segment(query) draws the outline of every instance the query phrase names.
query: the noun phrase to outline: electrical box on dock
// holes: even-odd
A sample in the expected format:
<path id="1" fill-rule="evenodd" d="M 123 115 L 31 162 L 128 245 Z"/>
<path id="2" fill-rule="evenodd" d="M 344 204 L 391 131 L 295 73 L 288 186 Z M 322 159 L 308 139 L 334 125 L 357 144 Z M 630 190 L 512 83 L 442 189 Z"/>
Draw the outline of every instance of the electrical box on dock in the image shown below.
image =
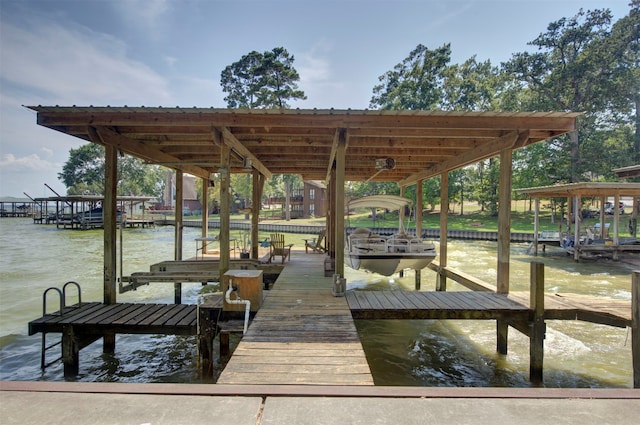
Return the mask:
<path id="1" fill-rule="evenodd" d="M 222 284 L 223 293 L 226 294 L 231 281 L 233 285 L 238 287 L 238 291 L 232 292 L 230 296 L 232 300 L 238 297 L 250 301 L 250 312 L 257 312 L 262 303 L 263 295 L 263 274 L 262 270 L 229 270 L 223 275 Z M 224 299 L 223 311 L 245 311 L 245 306 L 241 304 L 230 304 Z"/>

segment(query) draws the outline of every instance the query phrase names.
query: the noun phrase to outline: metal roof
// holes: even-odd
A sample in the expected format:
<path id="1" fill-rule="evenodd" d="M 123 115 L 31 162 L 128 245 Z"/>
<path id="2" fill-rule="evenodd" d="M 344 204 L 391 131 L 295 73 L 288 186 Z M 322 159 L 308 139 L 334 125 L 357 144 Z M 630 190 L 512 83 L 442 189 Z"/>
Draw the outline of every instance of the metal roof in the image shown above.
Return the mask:
<path id="1" fill-rule="evenodd" d="M 631 178 L 635 177 L 640 176 L 640 165 L 634 165 L 632 166 L 624 167 L 615 169 L 613 170 L 615 174 L 619 177 L 624 178 Z"/>
<path id="2" fill-rule="evenodd" d="M 640 196 L 640 183 L 616 182 L 612 183 L 604 182 L 584 182 L 580 183 L 560 184 L 556 185 L 518 189 L 515 192 L 525 193 L 533 197 L 545 197 L 543 198 L 576 196 L 578 195 L 587 197 L 606 196 Z"/>
<path id="3" fill-rule="evenodd" d="M 231 173 L 246 173 L 253 167 L 268 177 L 272 174 L 299 174 L 306 180 L 325 180 L 331 168 L 339 138 L 346 138 L 345 181 L 393 181 L 406 185 L 497 155 L 504 149 L 515 149 L 575 130 L 575 120 L 579 113 L 569 112 L 473 112 L 306 109 L 224 109 L 208 108 L 32 106 L 27 107 L 37 112 L 37 124 L 95 143 L 116 145 L 121 151 L 154 163 L 177 169 L 205 178 L 220 169 L 220 144 L 227 144 L 232 150 Z M 393 165 L 381 170 L 379 159 Z"/>
<path id="4" fill-rule="evenodd" d="M 99 202 L 104 200 L 104 197 L 101 195 L 68 195 L 66 196 L 55 196 L 47 197 L 35 198 L 36 201 L 41 202 L 87 202 Z M 142 196 L 117 196 L 117 202 L 146 202 L 151 201 L 154 197 Z"/>

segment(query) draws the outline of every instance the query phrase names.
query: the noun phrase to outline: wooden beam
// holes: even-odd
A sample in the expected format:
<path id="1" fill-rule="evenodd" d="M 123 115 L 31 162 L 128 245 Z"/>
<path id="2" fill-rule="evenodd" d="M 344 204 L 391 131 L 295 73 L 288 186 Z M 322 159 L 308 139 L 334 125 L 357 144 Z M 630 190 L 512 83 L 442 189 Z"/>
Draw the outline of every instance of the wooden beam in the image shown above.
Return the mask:
<path id="1" fill-rule="evenodd" d="M 444 172 L 460 168 L 487 158 L 494 156 L 503 150 L 511 148 L 518 140 L 519 134 L 517 131 L 512 131 L 497 139 L 493 142 L 484 144 L 455 157 L 444 161 L 421 172 L 415 173 L 399 183 L 401 185 L 407 185 L 415 183 L 418 180 L 423 180 L 440 174 Z"/>
<path id="2" fill-rule="evenodd" d="M 224 143 L 226 144 L 233 150 L 238 154 L 243 157 L 249 158 L 252 162 L 252 167 L 256 169 L 267 178 L 271 178 L 273 173 L 263 165 L 263 163 L 251 152 L 239 141 L 227 127 L 221 127 L 217 129 L 222 133 Z"/>
<path id="3" fill-rule="evenodd" d="M 178 158 L 123 136 L 106 127 L 95 127 L 95 130 L 105 145 L 112 145 L 124 152 L 145 160 L 153 162 L 158 161 L 176 164 L 170 168 L 178 169 L 196 176 L 204 178 L 208 178 L 210 172 L 203 168 L 192 165 L 179 165 L 180 159 Z"/>
<path id="4" fill-rule="evenodd" d="M 327 171 L 325 180 L 330 181 L 332 172 L 334 168 L 333 166 L 335 161 L 340 137 L 340 133 L 345 130 L 343 129 L 337 128 L 335 131 L 329 159 L 327 166 Z"/>

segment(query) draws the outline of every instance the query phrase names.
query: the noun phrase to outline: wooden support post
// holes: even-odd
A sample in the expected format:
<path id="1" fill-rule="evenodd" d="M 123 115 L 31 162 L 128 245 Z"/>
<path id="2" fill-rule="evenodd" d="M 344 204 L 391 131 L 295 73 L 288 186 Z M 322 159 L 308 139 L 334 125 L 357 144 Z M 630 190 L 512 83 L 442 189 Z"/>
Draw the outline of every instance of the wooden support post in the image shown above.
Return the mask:
<path id="1" fill-rule="evenodd" d="M 336 232 L 334 241 L 335 249 L 335 273 L 344 278 L 344 247 L 345 243 L 344 232 L 345 232 L 344 225 L 345 205 L 344 192 L 346 159 L 345 157 L 347 141 L 347 129 L 340 129 L 338 137 L 336 156 L 335 185 L 336 183 L 335 210 L 334 218 L 336 225 Z"/>
<path id="2" fill-rule="evenodd" d="M 511 216 L 511 200 L 512 178 L 512 151 L 508 149 L 501 152 L 500 157 L 500 171 L 499 188 L 498 211 L 498 240 L 497 253 L 498 257 L 497 272 L 497 293 L 509 293 L 510 258 Z"/>
<path id="3" fill-rule="evenodd" d="M 637 235 L 637 229 L 638 207 L 638 197 L 634 196 L 632 199 L 632 209 L 630 221 L 630 233 L 631 237 L 635 238 Z"/>
<path id="4" fill-rule="evenodd" d="M 209 198 L 209 184 L 210 180 L 207 178 L 202 178 L 202 183 L 201 202 L 202 208 L 201 231 L 201 236 L 204 238 L 208 237 L 208 226 L 209 214 L 208 210 Z M 206 243 L 204 243 L 202 252 L 203 256 L 208 252 L 208 247 Z"/>
<path id="5" fill-rule="evenodd" d="M 106 354 L 114 354 L 115 352 L 115 347 L 116 343 L 115 341 L 116 337 L 116 333 L 107 333 L 103 335 L 103 353 Z"/>
<path id="6" fill-rule="evenodd" d="M 422 238 L 422 219 L 423 191 L 423 187 L 422 180 L 418 180 L 416 183 L 416 194 L 415 211 L 416 233 L 417 238 Z M 415 290 L 421 290 L 421 270 L 415 270 Z"/>
<path id="7" fill-rule="evenodd" d="M 496 324 L 497 338 L 497 351 L 499 354 L 506 355 L 508 351 L 508 323 L 502 320 L 497 320 Z"/>
<path id="8" fill-rule="evenodd" d="M 64 374 L 64 378 L 71 378 L 77 376 L 79 372 L 79 353 L 80 349 L 75 338 L 73 327 L 74 326 L 68 325 L 63 328 L 62 337 L 62 358 Z"/>
<path id="9" fill-rule="evenodd" d="M 230 212 L 231 206 L 230 183 L 230 147 L 225 143 L 220 144 L 220 167 L 219 171 L 220 175 L 220 257 L 219 271 L 221 277 L 230 269 Z"/>
<path id="10" fill-rule="evenodd" d="M 255 259 L 259 259 L 259 221 L 261 206 L 261 201 L 265 180 L 264 175 L 260 174 L 258 170 L 253 169 L 252 174 L 252 205 L 251 228 L 251 258 Z"/>
<path id="11" fill-rule="evenodd" d="M 534 262 L 530 266 L 530 308 L 533 314 L 533 320 L 531 324 L 530 343 L 530 381 L 535 385 L 542 385 L 543 381 L 544 338 L 545 339 L 546 326 L 544 318 L 545 311 L 544 302 L 544 263 Z"/>
<path id="12" fill-rule="evenodd" d="M 447 284 L 446 275 L 443 269 L 447 266 L 448 223 L 448 206 L 449 202 L 448 195 L 448 172 L 443 172 L 441 176 L 440 199 L 441 197 L 440 214 L 440 245 L 439 260 L 440 268 L 436 280 L 436 291 L 446 291 Z"/>
<path id="13" fill-rule="evenodd" d="M 117 148 L 112 145 L 105 145 L 105 188 L 103 209 L 104 217 L 104 304 L 116 304 L 116 282 L 117 264 L 116 241 L 116 205 L 117 183 Z"/>
<path id="14" fill-rule="evenodd" d="M 198 336 L 199 340 L 199 357 L 202 375 L 209 377 L 213 376 L 213 360 L 214 356 L 213 349 L 213 341 L 215 337 L 216 327 L 214 316 L 217 317 L 218 309 L 198 308 L 199 320 Z"/>
<path id="15" fill-rule="evenodd" d="M 632 352 L 633 378 L 634 388 L 640 388 L 640 272 L 634 272 L 632 278 L 632 295 L 631 299 L 632 309 Z"/>
<path id="16" fill-rule="evenodd" d="M 498 239 L 497 254 L 498 258 L 497 265 L 497 293 L 509 294 L 510 257 L 511 215 L 512 164 L 512 153 L 511 149 L 504 149 L 500 155 L 500 170 L 498 208 Z M 499 354 L 507 355 L 508 335 L 508 323 L 498 319 L 497 324 L 497 350 Z"/>
<path id="17" fill-rule="evenodd" d="M 219 333 L 219 341 L 220 349 L 219 353 L 220 357 L 225 357 L 229 356 L 230 352 L 230 332 L 226 332 L 224 331 Z"/>
<path id="18" fill-rule="evenodd" d="M 117 224 L 117 148 L 112 145 L 105 145 L 105 195 L 103 205 L 104 220 L 103 224 L 104 228 L 104 303 L 111 305 L 117 302 L 116 288 L 117 262 L 116 242 Z M 79 347 L 75 344 L 72 329 L 71 337 L 67 339 L 67 357 L 70 363 L 64 362 L 64 372 L 67 377 L 67 369 L 75 376 L 78 372 Z M 115 334 L 110 333 L 103 336 L 103 353 L 111 354 L 115 352 Z M 63 345 L 65 339 L 63 335 Z"/>
<path id="19" fill-rule="evenodd" d="M 540 198 L 535 196 L 534 201 L 534 237 L 533 241 L 534 247 L 534 255 L 537 256 L 538 252 L 539 228 L 539 222 Z"/>
<path id="20" fill-rule="evenodd" d="M 618 249 L 620 242 L 619 238 L 620 228 L 620 213 L 619 208 L 620 196 L 616 193 L 614 197 L 614 205 L 613 210 L 614 214 L 613 227 L 613 243 L 614 247 L 613 254 L 613 260 L 618 262 L 619 258 L 619 253 Z"/>
<path id="21" fill-rule="evenodd" d="M 183 222 L 183 200 L 184 196 L 183 185 L 183 170 L 176 170 L 175 216 L 174 243 L 174 259 L 178 261 L 182 259 Z M 181 282 L 174 282 L 174 304 L 181 304 L 181 292 L 182 286 Z"/>
<path id="22" fill-rule="evenodd" d="M 573 198 L 573 215 L 574 237 L 574 261 L 579 261 L 580 257 L 580 222 L 579 218 L 580 211 L 581 197 L 582 196 L 578 195 Z"/>
<path id="23" fill-rule="evenodd" d="M 416 200 L 415 211 L 416 233 L 416 238 L 422 238 L 423 224 L 422 210 L 423 206 L 423 181 L 419 179 L 416 183 Z"/>

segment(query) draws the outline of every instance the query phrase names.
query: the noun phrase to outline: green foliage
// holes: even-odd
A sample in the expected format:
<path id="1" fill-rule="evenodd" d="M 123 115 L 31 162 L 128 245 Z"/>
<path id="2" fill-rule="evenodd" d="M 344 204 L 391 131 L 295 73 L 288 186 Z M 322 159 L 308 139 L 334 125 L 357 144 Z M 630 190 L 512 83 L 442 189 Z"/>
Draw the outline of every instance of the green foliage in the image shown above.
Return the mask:
<path id="1" fill-rule="evenodd" d="M 444 70 L 442 109 L 446 110 L 467 111 L 487 111 L 496 109 L 496 102 L 502 81 L 499 77 L 499 69 L 491 65 L 490 61 L 478 62 L 475 55 L 460 65 L 455 64 L 448 67 Z"/>
<path id="2" fill-rule="evenodd" d="M 65 184 L 68 195 L 100 195 L 104 193 L 104 177 L 105 155 L 103 146 L 91 143 L 75 149 L 71 149 L 69 157 L 58 177 Z M 143 160 L 125 155 L 118 158 L 118 195 L 131 195 L 161 197 L 164 189 L 164 175 L 166 170 L 158 166 L 144 164 Z"/>
<path id="3" fill-rule="evenodd" d="M 380 83 L 373 88 L 373 96 L 370 102 L 370 107 L 384 109 L 432 110 L 441 106 L 444 93 L 443 85 L 444 75 L 451 56 L 450 44 L 446 44 L 434 50 L 430 50 L 420 43 L 403 61 L 395 66 L 393 70 L 387 72 L 378 78 Z"/>
<path id="4" fill-rule="evenodd" d="M 104 147 L 91 143 L 83 145 L 76 149 L 71 149 L 69 158 L 64 165 L 61 173 L 58 173 L 58 178 L 64 183 L 67 188 L 67 193 L 71 195 L 90 194 L 102 194 L 104 187 Z"/>
<path id="5" fill-rule="evenodd" d="M 222 89 L 228 95 L 224 98 L 229 108 L 289 108 L 288 100 L 306 99 L 304 92 L 298 89 L 297 83 L 300 79 L 299 75 L 293 66 L 294 56 L 289 54 L 287 50 L 282 47 L 277 47 L 272 50 L 261 53 L 253 51 L 243 57 L 238 61 L 226 67 L 221 74 L 221 81 Z"/>
<path id="6" fill-rule="evenodd" d="M 550 152 L 557 181 L 570 182 L 589 179 L 590 175 L 603 176 L 610 170 L 611 163 L 588 160 L 609 156 L 596 141 L 602 139 L 601 128 L 611 127 L 612 121 L 625 109 L 629 111 L 629 103 L 624 100 L 631 91 L 637 95 L 639 84 L 631 78 L 638 69 L 637 53 L 638 39 L 638 26 L 618 24 L 612 32 L 611 12 L 606 9 L 586 11 L 581 10 L 573 18 L 563 18 L 549 24 L 548 29 L 529 44 L 537 47 L 538 51 L 533 53 L 526 52 L 514 54 L 511 60 L 503 65 L 503 72 L 513 75 L 527 93 L 521 105 L 522 109 L 536 110 L 585 111 L 586 115 L 581 119 L 579 132 L 554 141 L 560 148 Z M 626 59 L 634 57 L 635 50 L 635 62 Z"/>

